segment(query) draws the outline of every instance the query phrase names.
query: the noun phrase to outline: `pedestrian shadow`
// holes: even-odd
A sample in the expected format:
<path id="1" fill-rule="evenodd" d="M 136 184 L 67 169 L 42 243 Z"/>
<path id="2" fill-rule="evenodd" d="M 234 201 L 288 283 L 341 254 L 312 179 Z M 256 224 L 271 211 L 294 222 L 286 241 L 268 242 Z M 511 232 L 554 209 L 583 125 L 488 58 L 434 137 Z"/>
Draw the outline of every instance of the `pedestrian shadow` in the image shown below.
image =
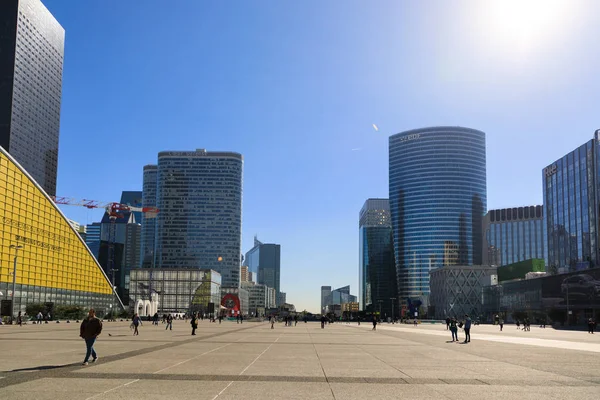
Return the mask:
<path id="1" fill-rule="evenodd" d="M 68 364 L 66 365 L 51 365 L 34 367 L 26 368 L 15 369 L 8 372 L 24 372 L 41 371 L 58 369 L 73 366 L 77 364 Z"/>

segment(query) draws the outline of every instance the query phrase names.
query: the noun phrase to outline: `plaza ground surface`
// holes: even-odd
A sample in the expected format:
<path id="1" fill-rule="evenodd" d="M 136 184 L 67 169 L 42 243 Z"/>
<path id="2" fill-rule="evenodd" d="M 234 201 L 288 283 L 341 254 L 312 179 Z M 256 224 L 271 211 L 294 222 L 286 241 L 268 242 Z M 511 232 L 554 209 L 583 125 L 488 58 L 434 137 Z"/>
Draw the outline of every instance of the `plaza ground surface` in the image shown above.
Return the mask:
<path id="1" fill-rule="evenodd" d="M 17 326 L 0 326 L 0 399 L 70 400 L 113 399 L 209 399 L 432 399 L 596 399 L 600 397 L 600 335 L 532 327 L 531 332 L 518 331 L 514 325 L 507 325 L 501 334 L 495 326 L 474 326 L 471 344 L 452 343 L 445 326 L 382 325 L 375 333 L 368 324 L 357 325 L 333 324 L 322 330 L 317 323 L 300 323 L 295 327 L 285 327 L 279 322 L 272 331 L 267 323 L 246 323 L 225 322 L 221 325 L 202 321 L 197 336 L 190 336 L 189 322 L 175 321 L 173 331 L 165 331 L 165 325 L 153 326 L 149 323 L 140 328 L 140 336 L 132 337 L 128 322 L 105 323 L 103 332 L 96 345 L 99 362 L 82 367 L 85 345 L 78 337 L 78 324 L 52 324 Z"/>

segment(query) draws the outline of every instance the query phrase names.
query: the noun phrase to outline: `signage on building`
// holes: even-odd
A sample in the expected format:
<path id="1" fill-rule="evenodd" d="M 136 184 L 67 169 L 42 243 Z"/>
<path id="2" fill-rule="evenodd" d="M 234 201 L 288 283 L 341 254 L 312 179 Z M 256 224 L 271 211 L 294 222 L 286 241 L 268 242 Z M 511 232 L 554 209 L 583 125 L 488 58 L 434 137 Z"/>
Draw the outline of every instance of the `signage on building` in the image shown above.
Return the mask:
<path id="1" fill-rule="evenodd" d="M 420 134 L 411 134 L 400 138 L 400 142 L 404 142 L 408 141 L 415 140 L 419 139 L 421 136 Z"/>
<path id="2" fill-rule="evenodd" d="M 557 168 L 558 169 L 556 164 L 553 165 L 548 167 L 547 166 L 544 170 L 544 173 L 546 177 L 549 177 L 553 175 L 557 172 Z"/>

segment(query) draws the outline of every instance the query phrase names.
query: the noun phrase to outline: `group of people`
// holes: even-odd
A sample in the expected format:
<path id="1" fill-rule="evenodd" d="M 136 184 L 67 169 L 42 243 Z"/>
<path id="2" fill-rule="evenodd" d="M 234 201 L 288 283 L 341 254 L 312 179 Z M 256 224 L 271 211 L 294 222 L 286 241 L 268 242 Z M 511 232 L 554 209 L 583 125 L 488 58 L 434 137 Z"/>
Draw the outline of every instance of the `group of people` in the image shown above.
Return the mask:
<path id="1" fill-rule="evenodd" d="M 464 315 L 464 320 L 459 321 L 454 317 L 450 318 L 450 317 L 446 318 L 447 331 L 448 330 L 452 333 L 452 342 L 459 342 L 458 329 L 460 328 L 464 329 L 465 339 L 463 343 L 470 343 L 471 338 L 470 333 L 472 322 L 471 318 L 468 315 Z"/>

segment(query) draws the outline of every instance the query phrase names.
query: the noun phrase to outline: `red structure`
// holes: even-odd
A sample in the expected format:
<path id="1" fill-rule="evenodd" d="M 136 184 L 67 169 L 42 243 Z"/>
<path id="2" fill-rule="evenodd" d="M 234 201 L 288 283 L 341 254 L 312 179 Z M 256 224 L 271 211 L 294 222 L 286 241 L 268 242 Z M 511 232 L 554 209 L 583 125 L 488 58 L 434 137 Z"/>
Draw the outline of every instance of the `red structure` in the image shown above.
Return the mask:
<path id="1" fill-rule="evenodd" d="M 223 297 L 221 301 L 221 305 L 227 309 L 227 316 L 234 317 L 240 314 L 241 306 L 240 300 L 238 296 L 232 293 L 228 293 Z"/>

